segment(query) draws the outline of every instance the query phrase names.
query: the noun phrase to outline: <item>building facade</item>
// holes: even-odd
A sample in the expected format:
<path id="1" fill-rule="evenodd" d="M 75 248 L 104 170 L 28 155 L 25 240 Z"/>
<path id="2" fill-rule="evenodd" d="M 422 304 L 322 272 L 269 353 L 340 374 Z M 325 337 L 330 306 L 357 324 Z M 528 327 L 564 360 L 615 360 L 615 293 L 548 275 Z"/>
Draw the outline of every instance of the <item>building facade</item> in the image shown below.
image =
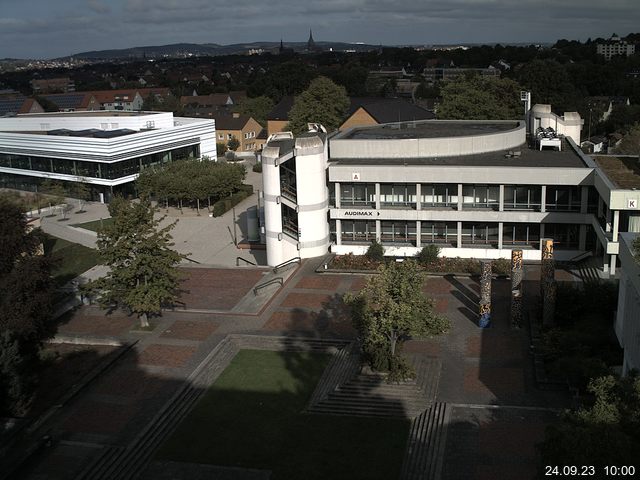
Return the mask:
<path id="1" fill-rule="evenodd" d="M 614 56 L 622 55 L 625 56 L 632 56 L 635 52 L 635 44 L 626 42 L 616 35 L 615 34 L 605 42 L 596 44 L 596 51 L 598 55 L 604 56 L 606 60 L 610 60 Z"/>
<path id="2" fill-rule="evenodd" d="M 174 118 L 172 113 L 149 112 L 98 111 L 94 112 L 78 112 L 31 114 L 0 119 L 0 187 L 37 191 L 42 182 L 49 180 L 64 182 L 83 182 L 91 186 L 92 199 L 106 201 L 115 193 L 135 194 L 133 183 L 142 169 L 184 158 L 216 157 L 215 121 L 185 118 Z"/>
<path id="3" fill-rule="evenodd" d="M 470 258 L 510 258 L 512 248 L 524 249 L 524 260 L 541 260 L 541 238 L 554 238 L 556 258 L 567 260 L 591 251 L 603 258 L 603 268 L 614 274 L 619 245 L 618 232 L 640 227 L 640 190 L 625 189 L 612 183 L 596 162 L 578 149 L 582 119 L 574 113 L 556 116 L 548 105 L 537 105 L 529 112 L 528 121 L 423 121 L 354 128 L 338 133 L 322 144 L 327 167 L 322 170 L 318 152 L 308 155 L 296 144 L 300 139 L 272 137 L 263 151 L 264 179 L 266 240 L 269 264 L 295 256 L 307 257 L 321 255 L 330 247 L 331 252 L 363 254 L 374 239 L 381 242 L 388 256 L 411 257 L 428 244 L 440 246 L 443 256 Z M 300 191 L 318 193 L 299 203 Z M 317 212 L 314 222 L 306 223 L 307 212 Z"/>
<path id="4" fill-rule="evenodd" d="M 616 313 L 615 331 L 620 344 L 624 350 L 623 375 L 628 374 L 632 369 L 640 370 L 640 263 L 634 251 L 633 244 L 638 235 L 631 233 L 625 233 L 621 235 L 620 250 L 620 258 L 621 264 L 617 315 Z"/>

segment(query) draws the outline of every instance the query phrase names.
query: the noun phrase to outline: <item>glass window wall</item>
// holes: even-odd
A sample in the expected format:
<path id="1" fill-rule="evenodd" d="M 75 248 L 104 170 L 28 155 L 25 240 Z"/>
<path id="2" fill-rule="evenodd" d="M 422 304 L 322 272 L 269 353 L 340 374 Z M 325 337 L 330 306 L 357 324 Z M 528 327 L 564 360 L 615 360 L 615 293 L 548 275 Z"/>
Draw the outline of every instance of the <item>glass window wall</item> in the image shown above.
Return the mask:
<path id="1" fill-rule="evenodd" d="M 421 242 L 424 244 L 431 243 L 438 244 L 455 245 L 457 242 L 457 222 L 429 222 L 423 221 L 421 224 Z"/>
<path id="2" fill-rule="evenodd" d="M 540 229 L 539 224 L 517 223 L 505 223 L 503 226 L 503 246 L 528 246 L 538 248 L 540 237 Z"/>
<path id="3" fill-rule="evenodd" d="M 376 237 L 376 226 L 375 222 L 361 221 L 355 221 L 341 220 L 341 233 L 342 231 L 341 239 L 342 243 L 370 244 Z"/>
<path id="4" fill-rule="evenodd" d="M 562 211 L 579 212 L 581 205 L 581 186 L 547 186 L 546 193 L 546 211 Z"/>
<path id="5" fill-rule="evenodd" d="M 381 221 L 381 242 L 384 244 L 389 244 L 416 245 L 416 222 L 396 221 Z"/>
<path id="6" fill-rule="evenodd" d="M 400 207 L 404 208 L 408 207 L 415 208 L 416 204 L 416 184 L 380 184 L 380 202 L 382 207 Z"/>
<path id="7" fill-rule="evenodd" d="M 340 199 L 342 207 L 375 207 L 375 184 L 371 183 L 355 183 L 351 184 L 341 184 L 340 191 L 341 189 L 341 195 Z"/>
<path id="8" fill-rule="evenodd" d="M 499 207 L 499 185 L 463 185 L 463 208 L 475 208 L 492 209 L 497 210 Z"/>
<path id="9" fill-rule="evenodd" d="M 505 185 L 504 190 L 504 210 L 534 210 L 539 211 L 541 207 L 541 186 L 533 185 L 534 186 L 520 185 Z"/>
<path id="10" fill-rule="evenodd" d="M 421 184 L 421 208 L 425 209 L 442 207 L 457 208 L 458 200 L 458 184 Z"/>
<path id="11" fill-rule="evenodd" d="M 497 247 L 498 243 L 498 223 L 473 223 L 463 222 L 462 229 L 462 245 L 479 245 L 493 247 Z"/>

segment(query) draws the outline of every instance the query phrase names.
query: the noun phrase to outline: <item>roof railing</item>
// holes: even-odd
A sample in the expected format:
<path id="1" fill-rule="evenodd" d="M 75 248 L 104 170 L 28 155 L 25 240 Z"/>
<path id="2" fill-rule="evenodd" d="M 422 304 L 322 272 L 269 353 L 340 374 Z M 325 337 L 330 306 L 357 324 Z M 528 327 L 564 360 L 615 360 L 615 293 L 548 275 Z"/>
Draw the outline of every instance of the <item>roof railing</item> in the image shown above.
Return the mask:
<path id="1" fill-rule="evenodd" d="M 247 264 L 256 266 L 256 263 L 253 262 L 242 257 L 236 257 L 236 266 L 239 266 L 239 262 L 240 260 L 244 261 Z"/>

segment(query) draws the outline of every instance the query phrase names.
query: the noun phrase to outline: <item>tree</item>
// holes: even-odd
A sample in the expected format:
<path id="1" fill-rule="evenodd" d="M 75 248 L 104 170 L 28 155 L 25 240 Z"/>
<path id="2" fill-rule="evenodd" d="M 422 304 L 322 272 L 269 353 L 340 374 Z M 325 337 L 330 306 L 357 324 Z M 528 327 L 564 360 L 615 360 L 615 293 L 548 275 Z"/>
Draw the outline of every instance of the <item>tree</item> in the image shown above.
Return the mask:
<path id="1" fill-rule="evenodd" d="M 234 136 L 232 136 L 232 138 L 227 142 L 227 146 L 229 150 L 234 152 L 240 147 L 240 143 L 238 139 Z"/>
<path id="2" fill-rule="evenodd" d="M 441 89 L 442 101 L 438 106 L 437 115 L 439 119 L 489 120 L 494 119 L 518 119 L 523 117 L 524 108 L 520 101 L 521 85 L 510 79 L 475 75 L 448 83 Z"/>
<path id="3" fill-rule="evenodd" d="M 616 146 L 616 153 L 620 154 L 631 155 L 635 155 L 640 156 L 640 123 L 635 123 L 628 131 L 624 136 L 621 141 L 620 145 Z"/>
<path id="4" fill-rule="evenodd" d="M 86 179 L 82 177 L 78 177 L 72 186 L 71 195 L 78 199 L 78 213 L 82 212 L 85 204 L 91 197 L 91 193 Z"/>
<path id="5" fill-rule="evenodd" d="M 394 369 L 402 366 L 398 353 L 403 342 L 410 337 L 436 335 L 446 332 L 449 327 L 449 321 L 435 313 L 433 300 L 425 297 L 422 291 L 423 275 L 414 261 L 406 260 L 401 263 L 394 262 L 388 265 L 381 265 L 378 270 L 379 274 L 370 278 L 363 289 L 357 294 L 346 294 L 343 301 L 352 308 L 354 326 L 359 334 L 365 356 L 375 369 L 387 369 L 394 373 Z"/>
<path id="6" fill-rule="evenodd" d="M 266 127 L 267 116 L 274 106 L 273 100 L 266 96 L 261 96 L 253 98 L 246 98 L 240 103 L 236 109 L 237 112 L 241 114 L 247 115 L 255 119 L 262 127 Z"/>
<path id="7" fill-rule="evenodd" d="M 43 237 L 39 229 L 30 230 L 24 215 L 18 206 L 6 198 L 0 197 L 0 271 L 0 414 L 21 415 L 25 413 L 32 398 L 35 385 L 35 374 L 39 360 L 38 354 L 43 341 L 52 335 L 54 330 L 51 319 L 53 296 L 53 286 L 50 274 L 50 262 L 48 258 L 40 254 Z"/>
<path id="8" fill-rule="evenodd" d="M 53 205 L 60 205 L 61 211 L 64 219 L 66 216 L 66 211 L 64 203 L 67 195 L 66 189 L 62 183 L 48 179 L 41 184 L 41 190 L 51 197 L 52 197 L 50 205 L 53 203 Z"/>
<path id="9" fill-rule="evenodd" d="M 591 380 L 588 389 L 595 398 L 593 405 L 574 411 L 565 412 L 559 424 L 552 425 L 547 428 L 544 442 L 539 446 L 542 456 L 542 461 L 547 465 L 592 465 L 598 467 L 609 465 L 635 465 L 640 457 L 640 379 L 636 374 L 620 379 L 609 375 Z"/>
<path id="10" fill-rule="evenodd" d="M 557 111 L 563 112 L 576 110 L 582 96 L 579 90 L 573 84 L 566 68 L 556 61 L 535 60 L 525 64 L 516 72 L 516 77 L 519 82 L 531 92 L 532 99 L 534 103 L 549 104 Z"/>
<path id="11" fill-rule="evenodd" d="M 373 240 L 367 250 L 365 255 L 369 260 L 378 262 L 382 262 L 384 259 L 384 248 L 380 242 Z"/>
<path id="12" fill-rule="evenodd" d="M 85 288 L 88 293 L 96 295 L 99 303 L 104 308 L 115 308 L 122 307 L 137 315 L 142 327 L 148 327 L 148 318 L 153 315 L 160 315 L 162 306 L 173 303 L 179 296 L 180 275 L 177 266 L 186 256 L 178 253 L 171 249 L 172 245 L 170 232 L 177 222 L 161 228 L 159 223 L 164 219 L 154 219 L 155 210 L 151 205 L 148 199 L 144 198 L 139 202 L 132 202 L 116 197 L 109 206 L 109 211 L 114 221 L 98 229 L 98 239 L 97 243 L 100 259 L 110 270 L 106 276 L 90 282 Z"/>
<path id="13" fill-rule="evenodd" d="M 297 134 L 307 132 L 307 123 L 320 123 L 330 132 L 336 130 L 345 118 L 350 103 L 345 88 L 337 85 L 326 77 L 318 77 L 311 82 L 309 88 L 296 97 L 294 104 L 289 114 L 289 124 L 288 128 Z"/>

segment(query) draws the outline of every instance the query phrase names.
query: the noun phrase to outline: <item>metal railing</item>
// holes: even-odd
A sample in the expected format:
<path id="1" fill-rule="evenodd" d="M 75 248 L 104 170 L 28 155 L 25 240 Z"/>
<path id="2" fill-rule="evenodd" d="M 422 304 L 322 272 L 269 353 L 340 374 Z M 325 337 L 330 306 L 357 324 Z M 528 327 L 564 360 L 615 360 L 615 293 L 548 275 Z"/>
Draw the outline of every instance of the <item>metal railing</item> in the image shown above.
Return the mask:
<path id="1" fill-rule="evenodd" d="M 277 283 L 281 286 L 283 286 L 283 278 L 281 277 L 277 277 L 258 285 L 253 289 L 254 295 L 257 295 L 259 290 L 270 285 Z"/>
<path id="2" fill-rule="evenodd" d="M 579 254 L 575 256 L 568 260 L 569 263 L 577 263 L 590 257 L 593 255 L 593 252 L 589 250 Z"/>
<path id="3" fill-rule="evenodd" d="M 301 258 L 299 257 L 294 257 L 274 267 L 273 270 L 274 273 L 277 273 L 283 269 L 283 268 L 288 266 L 294 263 L 296 263 L 300 264 L 301 262 Z"/>
<path id="4" fill-rule="evenodd" d="M 201 262 L 194 260 L 188 257 L 184 257 L 184 259 L 196 264 L 201 264 Z"/>
<path id="5" fill-rule="evenodd" d="M 256 263 L 253 262 L 244 258 L 240 257 L 236 257 L 236 266 L 239 266 L 239 261 L 241 260 L 245 262 L 247 264 L 256 266 Z"/>

